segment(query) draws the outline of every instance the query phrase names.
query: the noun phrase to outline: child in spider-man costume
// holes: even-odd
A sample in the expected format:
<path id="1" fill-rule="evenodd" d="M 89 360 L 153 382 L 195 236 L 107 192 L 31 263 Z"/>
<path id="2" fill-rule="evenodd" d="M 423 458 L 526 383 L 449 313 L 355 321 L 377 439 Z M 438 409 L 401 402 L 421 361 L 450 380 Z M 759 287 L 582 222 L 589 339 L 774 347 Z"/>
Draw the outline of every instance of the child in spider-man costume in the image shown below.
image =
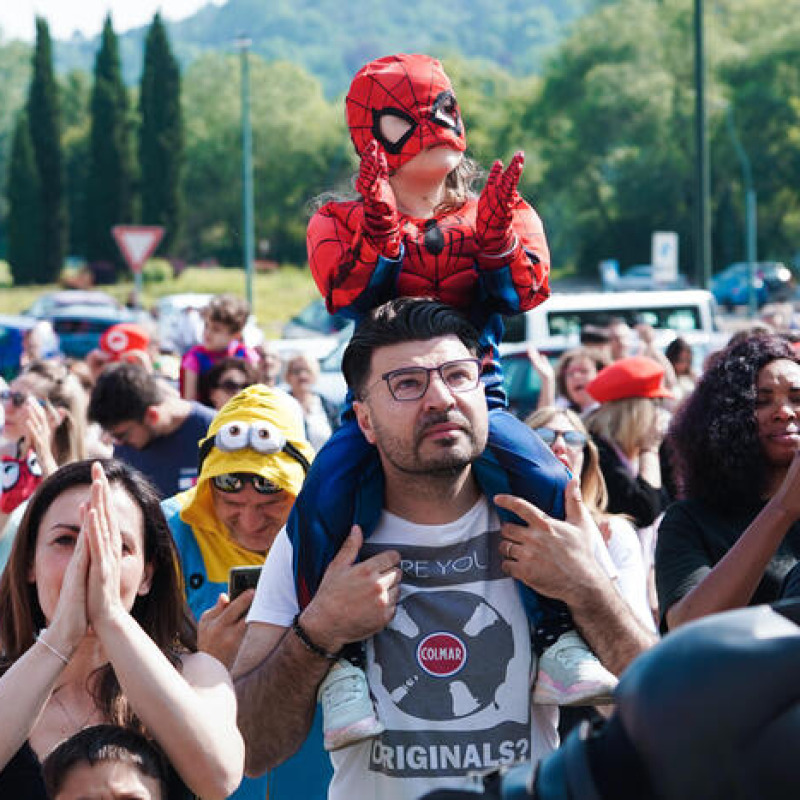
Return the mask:
<path id="1" fill-rule="evenodd" d="M 516 191 L 525 158 L 518 152 L 506 169 L 496 161 L 478 198 L 469 192 L 470 164 L 464 158 L 466 139 L 459 108 L 449 80 L 438 61 L 424 55 L 394 55 L 367 64 L 355 76 L 346 99 L 347 121 L 361 164 L 356 186 L 360 200 L 326 203 L 311 219 L 306 236 L 312 273 L 331 313 L 341 311 L 355 318 L 396 296 L 431 296 L 459 309 L 480 329 L 489 357 L 483 377 L 490 413 L 488 449 L 473 467 L 484 492 L 490 498 L 505 491 L 525 498 L 552 515 L 563 518 L 567 472 L 533 431 L 507 411 L 496 350 L 503 332 L 503 316 L 526 312 L 549 297 L 549 252 L 540 218 Z M 367 538 L 377 523 L 383 503 L 383 488 L 377 452 L 366 442 L 350 412 L 345 413 L 346 422 L 319 453 L 286 527 L 293 545 L 297 593 L 302 608 L 312 599 L 324 571 L 356 522 Z M 567 607 L 521 586 L 521 594 L 534 631 L 534 648 L 541 657 L 534 702 L 572 704 L 598 701 L 617 681 L 586 648 L 573 685 L 558 686 L 544 670 L 547 654 L 566 631 L 577 640 Z M 356 721 L 345 712 L 343 721 L 325 720 L 327 749 L 337 749 L 383 729 L 371 713 Z M 321 685 L 320 696 L 336 691 L 337 680 L 351 688 L 354 666 L 340 661 Z"/>

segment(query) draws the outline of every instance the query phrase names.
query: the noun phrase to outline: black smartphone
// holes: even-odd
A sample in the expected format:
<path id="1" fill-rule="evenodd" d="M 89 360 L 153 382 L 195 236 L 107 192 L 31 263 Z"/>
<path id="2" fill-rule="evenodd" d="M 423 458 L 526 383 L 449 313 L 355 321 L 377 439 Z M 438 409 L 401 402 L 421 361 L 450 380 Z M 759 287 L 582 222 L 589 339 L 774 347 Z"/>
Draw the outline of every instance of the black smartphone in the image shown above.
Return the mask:
<path id="1" fill-rule="evenodd" d="M 262 570 L 262 566 L 237 566 L 231 568 L 229 573 L 228 594 L 232 601 L 243 592 L 248 589 L 256 587 Z"/>

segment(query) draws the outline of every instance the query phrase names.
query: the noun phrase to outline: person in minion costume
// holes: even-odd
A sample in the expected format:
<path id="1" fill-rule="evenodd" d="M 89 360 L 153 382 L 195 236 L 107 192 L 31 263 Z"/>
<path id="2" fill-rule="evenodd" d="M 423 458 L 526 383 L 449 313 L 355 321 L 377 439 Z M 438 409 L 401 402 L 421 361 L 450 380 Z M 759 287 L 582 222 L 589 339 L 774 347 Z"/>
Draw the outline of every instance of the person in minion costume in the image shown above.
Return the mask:
<path id="1" fill-rule="evenodd" d="M 233 397 L 218 413 L 210 425 L 206 437 L 199 442 L 199 472 L 197 485 L 164 501 L 162 506 L 179 553 L 187 601 L 198 623 L 198 647 L 219 659 L 230 669 L 244 633 L 246 616 L 255 591 L 248 589 L 232 600 L 227 592 L 231 567 L 262 565 L 274 539 L 284 525 L 315 453 L 306 439 L 303 425 L 286 393 L 261 385 L 251 385 Z M 330 764 L 322 745 L 321 725 L 317 725 L 301 750 L 281 767 L 259 778 L 246 778 L 231 797 L 240 800 L 268 797 L 273 800 L 284 797 L 325 798 L 331 773 Z"/>

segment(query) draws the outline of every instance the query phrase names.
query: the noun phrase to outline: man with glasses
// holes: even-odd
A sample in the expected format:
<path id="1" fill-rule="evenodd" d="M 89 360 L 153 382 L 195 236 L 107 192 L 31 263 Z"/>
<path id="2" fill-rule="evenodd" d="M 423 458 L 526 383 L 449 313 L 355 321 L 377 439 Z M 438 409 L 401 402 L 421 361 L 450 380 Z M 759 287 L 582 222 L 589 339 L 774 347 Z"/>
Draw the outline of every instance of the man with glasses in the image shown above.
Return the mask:
<path id="1" fill-rule="evenodd" d="M 245 618 L 254 593 L 250 588 L 233 598 L 229 590 L 229 578 L 232 567 L 261 567 L 277 534 L 284 525 L 314 455 L 290 398 L 284 392 L 255 384 L 238 393 L 221 408 L 195 452 L 200 467 L 196 486 L 163 502 L 163 508 L 178 549 L 188 603 L 198 622 L 198 646 L 231 668 L 244 632 Z M 310 742 L 303 753 L 275 773 L 260 779 L 245 779 L 233 798 L 264 798 L 269 784 L 271 797 L 299 797 L 323 800 L 331 772 L 322 748 L 321 731 Z"/>
<path id="2" fill-rule="evenodd" d="M 89 420 L 98 422 L 114 443 L 114 456 L 143 472 L 155 485 L 164 498 L 191 487 L 197 476 L 196 444 L 204 436 L 215 411 L 196 402 L 181 399 L 174 390 L 138 363 L 117 362 L 106 367 L 98 378 L 92 391 L 88 411 Z"/>
<path id="3" fill-rule="evenodd" d="M 530 705 L 533 664 L 530 624 L 512 576 L 567 603 L 586 638 L 606 665 L 616 674 L 653 639 L 639 626 L 590 552 L 585 528 L 554 520 L 519 498 L 495 496 L 496 504 L 519 515 L 536 533 L 511 523 L 503 526 L 477 478 L 475 465 L 487 445 L 489 415 L 480 374 L 477 333 L 465 319 L 437 301 L 404 298 L 390 302 L 372 312 L 357 329 L 344 355 L 343 371 L 355 400 L 353 409 L 364 438 L 377 449 L 385 481 L 378 524 L 365 543 L 357 525 L 326 567 L 306 606 L 299 600 L 306 575 L 295 576 L 302 562 L 285 533 L 279 535 L 266 562 L 233 672 L 239 703 L 239 724 L 247 743 L 246 772 L 256 774 L 288 757 L 305 738 L 319 686 L 347 644 L 366 640 L 366 675 L 384 731 L 375 738 L 330 753 L 335 772 L 329 798 L 416 798 L 430 789 L 469 786 L 469 772 L 519 760 L 540 757 L 555 747 L 557 710 L 551 705 Z M 537 558 L 518 561 L 532 546 L 537 548 Z M 573 494 L 570 513 L 580 511 Z M 374 497 L 360 497 L 360 504 L 375 502 Z"/>

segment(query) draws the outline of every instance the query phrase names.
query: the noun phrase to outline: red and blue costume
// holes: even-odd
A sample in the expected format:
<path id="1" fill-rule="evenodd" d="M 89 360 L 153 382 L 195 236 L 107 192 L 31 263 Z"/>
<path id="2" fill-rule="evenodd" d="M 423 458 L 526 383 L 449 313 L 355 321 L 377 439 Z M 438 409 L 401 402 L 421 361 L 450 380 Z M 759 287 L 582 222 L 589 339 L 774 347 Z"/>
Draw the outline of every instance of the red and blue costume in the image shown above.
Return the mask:
<path id="1" fill-rule="evenodd" d="M 504 491 L 524 497 L 548 513 L 563 518 L 567 472 L 537 436 L 506 410 L 497 350 L 503 331 L 503 316 L 527 312 L 549 296 L 549 251 L 539 215 L 515 191 L 523 165 L 520 153 L 505 172 L 497 161 L 479 198 L 470 197 L 434 213 L 429 219 L 415 219 L 398 211 L 387 192 L 385 178 L 428 148 L 441 146 L 462 152 L 467 148 L 463 124 L 451 84 L 438 61 L 423 55 L 394 55 L 371 62 L 357 73 L 346 99 L 348 126 L 362 164 L 357 185 L 361 200 L 327 203 L 311 218 L 307 239 L 311 271 L 331 313 L 341 312 L 357 320 L 377 305 L 399 296 L 432 296 L 462 311 L 481 332 L 488 358 L 483 377 L 490 411 L 489 440 L 485 454 L 473 465 L 482 489 L 491 498 Z M 301 606 L 305 606 L 317 590 L 324 571 L 350 531 L 351 523 L 358 523 L 367 538 L 377 523 L 383 506 L 383 478 L 376 449 L 366 442 L 351 412 L 317 456 L 286 526 L 294 547 L 296 583 Z M 403 134 L 394 139 L 387 138 L 382 122 L 387 116 L 401 120 Z M 530 614 L 536 619 L 538 604 L 532 591 L 522 593 Z"/>

